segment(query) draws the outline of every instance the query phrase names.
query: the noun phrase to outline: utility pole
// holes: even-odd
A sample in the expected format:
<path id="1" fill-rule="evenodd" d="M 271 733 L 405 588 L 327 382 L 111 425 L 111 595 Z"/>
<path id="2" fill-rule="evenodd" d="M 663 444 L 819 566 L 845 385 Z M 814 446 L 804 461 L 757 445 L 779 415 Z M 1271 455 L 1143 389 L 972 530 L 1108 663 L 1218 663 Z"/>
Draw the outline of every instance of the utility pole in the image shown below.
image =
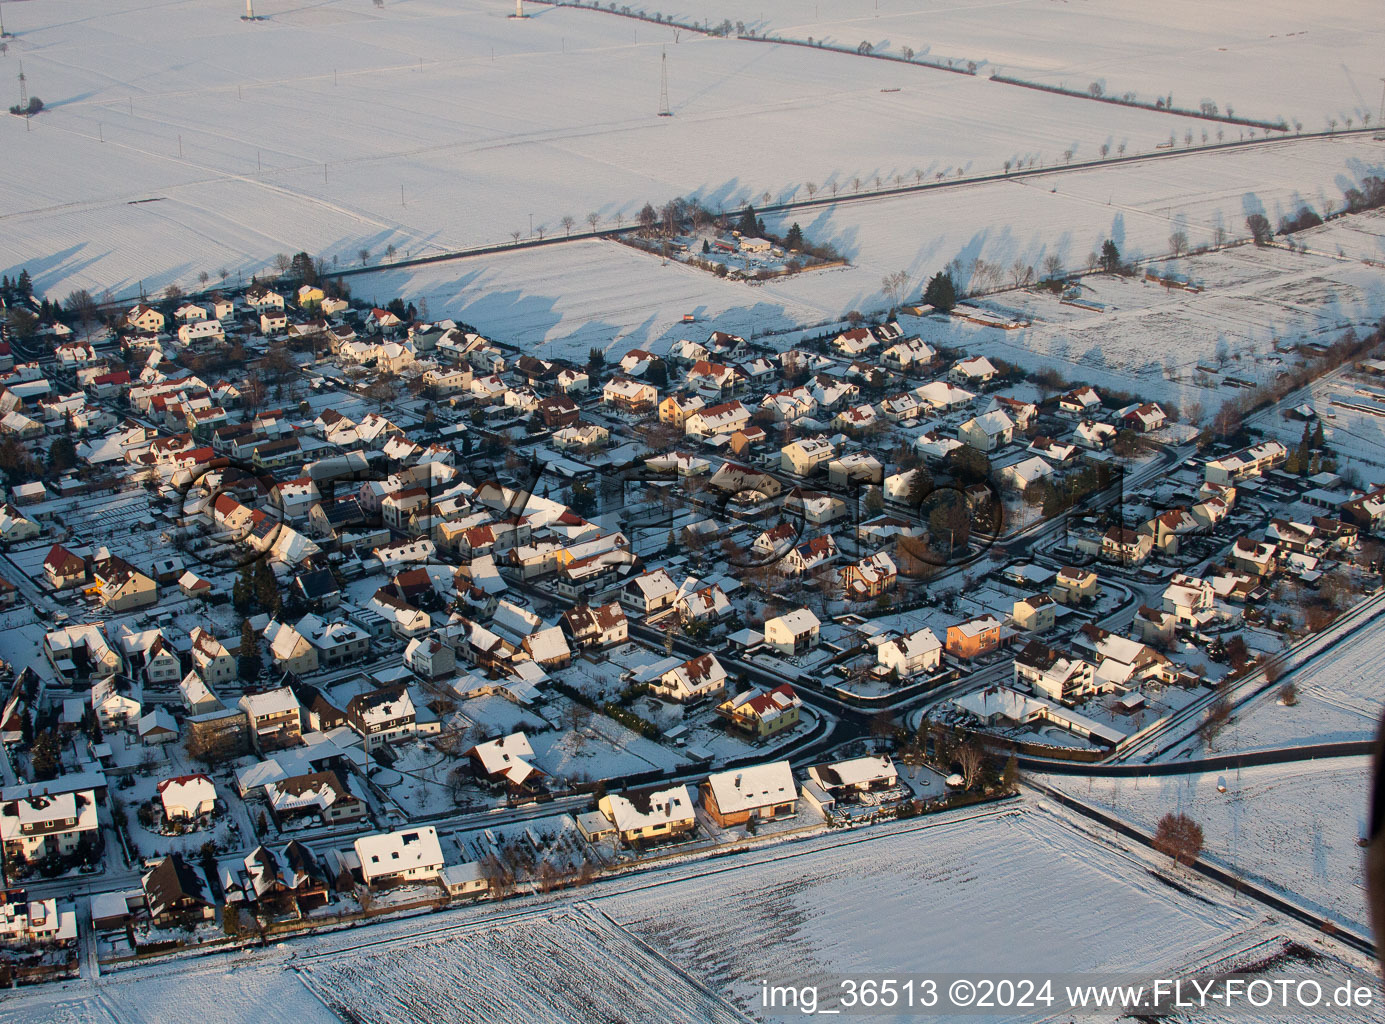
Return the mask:
<path id="1" fill-rule="evenodd" d="M 671 117 L 672 113 L 669 101 L 668 88 L 666 50 L 661 54 L 661 86 L 659 116 L 664 117 Z"/>
<path id="2" fill-rule="evenodd" d="M 7 38 L 9 35 L 4 28 L 3 21 L 3 3 L 0 1 L 0 39 Z"/>
<path id="3" fill-rule="evenodd" d="M 1382 97 L 1380 114 L 1377 121 L 1377 125 L 1381 126 L 1383 121 L 1385 121 L 1385 77 L 1382 77 Z M 3 32 L 3 26 L 0 24 L 0 32 Z"/>

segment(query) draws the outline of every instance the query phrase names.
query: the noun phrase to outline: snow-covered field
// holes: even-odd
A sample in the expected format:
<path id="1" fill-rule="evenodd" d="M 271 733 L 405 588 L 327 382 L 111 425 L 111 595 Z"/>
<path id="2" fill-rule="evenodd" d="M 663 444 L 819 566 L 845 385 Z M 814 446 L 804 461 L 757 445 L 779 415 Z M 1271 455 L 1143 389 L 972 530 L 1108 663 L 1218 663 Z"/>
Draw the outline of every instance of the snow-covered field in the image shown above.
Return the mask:
<path id="1" fill-rule="evenodd" d="M 951 168 L 998 172 L 1005 159 L 1093 158 L 1102 144 L 1148 152 L 1171 132 L 1202 131 L 1199 121 L 993 85 L 986 81 L 832 53 L 701 37 L 588 11 L 542 8 L 521 22 L 483 1 L 403 0 L 378 8 L 348 0 L 301 6 L 286 0 L 260 0 L 257 23 L 241 22 L 235 6 L 119 0 L 95 10 L 78 0 L 41 0 L 13 10 L 8 60 L 23 59 L 29 90 L 48 106 L 29 126 L 16 117 L 0 124 L 8 164 L 0 204 L 6 227 L 0 266 L 29 264 L 38 288 L 62 295 L 74 284 L 124 294 L 142 282 L 147 287 L 263 268 L 275 253 L 305 249 L 342 265 L 359 264 L 358 249 L 411 253 L 506 241 L 512 231 L 559 234 L 563 216 L 630 222 L 643 203 L 694 194 L 713 207 L 835 182 L 843 191 Z M 657 117 L 660 55 L 668 50 L 673 119 Z"/>
<path id="2" fill-rule="evenodd" d="M 1279 682 L 1295 684 L 1299 696 L 1295 706 L 1281 705 L 1275 689 L 1239 709 L 1216 741 L 1214 751 L 1207 751 L 1204 738 L 1194 735 L 1174 749 L 1164 760 L 1178 760 L 1227 753 L 1312 745 L 1321 743 L 1369 740 L 1375 736 L 1381 711 L 1381 677 L 1385 667 L 1385 617 L 1378 617 L 1352 635 L 1336 643 L 1303 667 L 1286 673 Z M 1287 820 L 1294 820 L 1295 808 L 1282 808 Z"/>
<path id="3" fill-rule="evenodd" d="M 854 48 L 866 40 L 879 52 L 901 54 L 906 45 L 930 61 L 975 61 L 982 75 L 995 73 L 1083 90 L 1096 80 L 1108 96 L 1132 91 L 1146 103 L 1172 93 L 1175 105 L 1196 109 L 1205 98 L 1250 117 L 1301 119 L 1306 130 L 1322 130 L 1328 117 L 1361 119 L 1378 111 L 1378 50 L 1385 35 L 1372 0 L 1348 0 L 1323 7 L 1287 0 L 1266 4 L 1250 0 L 1224 0 L 1212 6 L 1195 0 L 1150 4 L 1134 0 L 1058 3 L 1047 0 L 859 0 L 763 0 L 749 5 L 727 0 L 642 0 L 631 8 L 697 22 L 743 21 L 748 30 L 791 38 L 817 39 Z"/>
<path id="4" fill-rule="evenodd" d="M 1255 883 L 1272 887 L 1293 900 L 1368 935 L 1369 928 L 1358 838 L 1366 832 L 1370 764 L 1364 757 L 1264 766 L 1228 772 L 1137 779 L 1046 777 L 1050 785 L 1152 833 L 1164 813 L 1186 813 L 1203 827 L 1205 857 Z M 1219 780 L 1226 785 L 1226 793 L 1218 792 Z"/>
<path id="5" fill-rule="evenodd" d="M 1005 808 L 984 808 L 763 847 L 726 861 L 685 861 L 528 901 L 474 903 L 454 910 L 287 942 L 274 948 L 192 961 L 148 964 L 104 976 L 98 990 L 89 981 L 4 994 L 0 1015 L 19 1024 L 159 1024 L 186 1019 L 189 991 L 196 992 L 197 1018 L 205 1022 L 409 1024 L 437 1021 L 715 1021 L 782 1019 L 755 1007 L 761 979 L 822 982 L 850 972 L 1041 971 L 1158 974 L 1187 971 L 1280 948 L 1301 931 L 1267 917 L 1263 909 L 1176 870 L 1176 885 L 1151 872 L 1153 861 L 1026 800 Z"/>

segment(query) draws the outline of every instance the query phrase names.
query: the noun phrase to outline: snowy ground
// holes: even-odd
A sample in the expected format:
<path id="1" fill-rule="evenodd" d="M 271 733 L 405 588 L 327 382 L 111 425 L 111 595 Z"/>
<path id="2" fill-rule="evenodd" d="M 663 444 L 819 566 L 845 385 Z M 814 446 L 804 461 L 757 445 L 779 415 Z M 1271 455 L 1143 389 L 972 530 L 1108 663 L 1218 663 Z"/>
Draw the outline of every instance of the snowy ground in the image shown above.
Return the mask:
<path id="1" fill-rule="evenodd" d="M 982 75 L 995 73 L 1083 90 L 1098 80 L 1108 96 L 1133 91 L 1147 103 L 1172 92 L 1175 105 L 1196 108 L 1206 98 L 1248 117 L 1302 119 L 1306 130 L 1322 130 L 1328 117 L 1344 118 L 1378 112 L 1378 52 L 1383 33 L 1370 0 L 1350 0 L 1321 9 L 1294 2 L 1265 5 L 1246 0 L 1219 3 L 1212 8 L 1195 0 L 1152 5 L 1133 0 L 1104 0 L 1100 4 L 1015 0 L 1003 4 L 1003 18 L 989 0 L 770 0 L 748 5 L 726 0 L 644 0 L 631 8 L 697 22 L 743 21 L 748 30 L 791 38 L 818 39 L 852 48 L 867 40 L 876 51 L 899 55 L 907 45 L 928 61 L 975 61 Z"/>
<path id="2" fill-rule="evenodd" d="M 1286 936 L 1306 941 L 1298 931 L 1193 876 L 1177 873 L 1177 886 L 1150 873 L 1151 861 L 1027 802 L 1004 809 L 976 809 L 762 847 L 725 861 L 684 861 L 527 901 L 479 902 L 437 914 L 300 939 L 248 953 L 143 965 L 103 977 L 99 992 L 88 980 L 6 994 L 4 1017 L 20 1024 L 161 1024 L 186 1017 L 188 990 L 197 991 L 198 1018 L 206 1024 L 235 1024 L 252 1019 L 273 1024 L 327 1024 L 343 1018 L 324 1010 L 327 1001 L 364 1024 L 419 1024 L 444 1018 L 462 1023 L 502 1021 L 735 1021 L 753 1012 L 760 979 L 829 978 L 850 971 L 1038 970 L 1140 972 L 1183 971 L 1283 945 Z M 1314 972 L 1350 972 L 1356 957 L 1314 968 Z"/>
<path id="3" fill-rule="evenodd" d="M 1217 739 L 1213 754 L 1301 746 L 1319 743 L 1370 740 L 1376 733 L 1381 712 L 1380 679 L 1385 666 L 1385 617 L 1378 617 L 1304 666 L 1282 676 L 1280 684 L 1292 682 L 1298 690 L 1298 703 L 1291 707 L 1280 704 L 1276 688 L 1237 711 L 1230 724 Z M 1195 758 L 1206 755 L 1205 740 L 1194 734 L 1165 759 Z"/>
<path id="4" fill-rule="evenodd" d="M 1138 779 L 1043 777 L 1046 783 L 1152 833 L 1165 813 L 1186 813 L 1203 827 L 1205 857 L 1367 935 L 1369 928 L 1358 838 L 1365 834 L 1369 783 L 1368 758 L 1349 758 L 1257 767 L 1229 772 Z M 1225 784 L 1226 793 L 1218 792 L 1219 780 Z"/>
<path id="5" fill-rule="evenodd" d="M 785 195 L 809 181 L 844 187 L 958 167 L 996 171 L 1009 158 L 1061 160 L 1066 150 L 1093 157 L 1101 143 L 1148 151 L 1170 134 L 1203 128 L 1200 121 L 994 85 L 983 79 L 937 73 L 830 52 L 701 37 L 594 12 L 547 8 L 520 22 L 494 3 L 411 0 L 374 7 L 344 0 L 303 7 L 284 0 L 260 0 L 257 24 L 195 0 L 159 4 L 128 0 L 93 10 L 76 0 L 45 0 L 13 13 L 8 57 L 24 59 L 30 93 L 42 96 L 48 108 L 28 126 L 17 117 L 0 124 L 11 170 L 0 198 L 7 225 L 0 265 L 29 263 L 38 287 L 62 295 L 75 284 L 122 293 L 228 269 L 232 277 L 263 267 L 275 252 L 303 249 L 344 265 L 360 263 L 356 250 L 417 252 L 505 241 L 511 231 L 560 233 L 562 216 L 632 219 L 643 203 L 694 193 L 714 206 Z M 667 50 L 673 118 L 657 118 L 660 57 Z M 916 146 L 920 130 L 931 137 L 926 156 Z M 121 53 L 116 72 L 104 57 Z M 849 124 L 854 145 L 840 145 Z"/>

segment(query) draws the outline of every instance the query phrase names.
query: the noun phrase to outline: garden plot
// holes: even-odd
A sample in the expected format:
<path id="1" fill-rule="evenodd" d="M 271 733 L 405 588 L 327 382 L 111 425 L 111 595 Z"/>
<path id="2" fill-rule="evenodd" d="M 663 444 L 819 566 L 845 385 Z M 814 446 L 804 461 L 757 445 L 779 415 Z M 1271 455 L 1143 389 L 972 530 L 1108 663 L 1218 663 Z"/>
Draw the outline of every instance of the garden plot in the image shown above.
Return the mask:
<path id="1" fill-rule="evenodd" d="M 411 818 L 442 813 L 456 809 L 457 804 L 447 778 L 453 769 L 467 762 L 446 755 L 423 740 L 393 744 L 390 749 L 397 759 L 389 768 L 379 768 L 372 764 L 371 781 L 382 788 L 390 800 Z"/>
<path id="2" fill-rule="evenodd" d="M 573 783 L 615 778 L 655 770 L 672 770 L 688 763 L 688 758 L 636 733 L 602 714 L 592 713 L 578 729 L 546 731 L 529 737 L 537 766 L 552 778 Z"/>
<path id="3" fill-rule="evenodd" d="M 655 1020 L 740 1024 L 744 1017 L 709 991 L 668 965 L 662 956 L 595 913 L 576 908 L 475 927 L 452 937 L 398 945 L 377 951 L 336 956 L 313 962 L 304 972 L 310 987 L 344 1018 L 363 1024 L 421 1024 L 447 1018 L 462 1024 L 509 1024 L 515 1020 L 538 1024 L 624 1024 Z"/>
<path id="4" fill-rule="evenodd" d="M 52 0 L 15 15 L 10 53 L 23 58 L 31 93 L 44 96 L 48 109 L 26 125 L 17 118 L 2 125 L 12 172 L 0 188 L 0 212 L 8 219 L 0 266 L 29 265 L 38 289 L 60 296 L 77 285 L 120 293 L 195 282 L 200 272 L 238 282 L 282 251 L 308 250 L 338 268 L 361 264 L 361 248 L 381 259 L 510 240 L 510 233 L 558 235 L 564 216 L 630 224 L 642 204 L 688 194 L 727 208 L 768 193 L 775 198 L 809 180 L 851 189 L 947 168 L 994 169 L 1017 155 L 1052 161 L 1110 142 L 1148 151 L 1172 131 L 1201 130 L 1197 120 L 992 85 L 984 79 L 938 74 L 844 54 L 697 36 L 588 11 L 549 7 L 520 22 L 493 4 L 428 0 L 373 8 L 341 0 L 306 8 L 281 0 L 261 0 L 254 25 L 196 0 L 157 5 L 131 0 L 95 12 L 75 0 Z M 667 50 L 673 118 L 656 117 L 661 58 Z M 103 70 L 112 51 L 123 55 L 117 73 Z M 919 133 L 929 137 L 929 152 L 920 156 Z"/>
<path id="5" fill-rule="evenodd" d="M 1165 813 L 1186 813 L 1203 827 L 1205 858 L 1362 933 L 1369 933 L 1359 837 L 1365 834 L 1369 787 L 1369 767 L 1367 758 L 1348 758 L 1265 766 L 1218 773 L 1132 779 L 1044 777 L 1045 783 L 1153 833 Z"/>
<path id="6" fill-rule="evenodd" d="M 1235 0 L 1210 8 L 1193 0 L 1151 6 L 1134 0 L 1115 0 L 1097 5 L 1021 0 L 1004 4 L 1002 18 L 989 0 L 832 0 L 770 0 L 749 6 L 729 0 L 645 0 L 630 7 L 695 23 L 731 21 L 759 34 L 817 40 L 854 49 L 864 40 L 877 52 L 900 56 L 908 46 L 928 61 L 962 66 L 975 61 L 982 76 L 996 73 L 1084 91 L 1096 80 L 1108 96 L 1132 91 L 1145 103 L 1172 92 L 1175 105 L 1197 108 L 1204 98 L 1249 117 L 1302 119 L 1306 130 L 1323 130 L 1328 117 L 1357 120 L 1378 110 L 1378 51 L 1383 35 L 1369 0 L 1349 0 L 1323 11 L 1301 0 L 1267 6 L 1248 0 Z"/>
<path id="7" fill-rule="evenodd" d="M 1308 404 L 1323 422 L 1325 439 L 1338 459 L 1338 472 L 1354 469 L 1365 484 L 1385 479 L 1385 379 L 1354 372 L 1351 368 L 1345 367 L 1317 379 L 1310 384 L 1306 398 L 1296 395 L 1293 404 Z M 1267 435 L 1296 446 L 1302 438 L 1303 421 L 1284 419 L 1278 406 L 1256 417 L 1255 425 Z"/>
<path id="8" fill-rule="evenodd" d="M 1276 346 L 1334 342 L 1349 328 L 1368 329 L 1385 309 L 1385 294 L 1376 271 L 1366 267 L 1276 251 L 1243 249 L 1180 261 L 1178 265 L 1198 280 L 1204 267 L 1216 281 L 1221 263 L 1263 259 L 1265 276 L 1223 288 L 1211 283 L 1200 294 L 1166 289 L 1154 284 L 1089 276 L 1083 280 L 1083 297 L 1106 305 L 1104 312 L 1079 312 L 1052 297 L 1024 291 L 985 305 L 1024 314 L 1035 326 L 1022 331 L 1000 332 L 957 321 L 927 320 L 928 326 L 940 325 L 940 340 L 971 352 L 984 352 L 1035 370 L 1049 365 L 1072 379 L 1133 392 L 1182 407 L 1197 403 L 1210 413 L 1233 391 L 1232 382 L 1258 385 L 1272 382 L 1296 357 L 1276 352 Z M 1242 266 L 1229 268 L 1233 279 L 1247 270 Z"/>
<path id="9" fill-rule="evenodd" d="M 456 849 L 457 857 L 463 862 L 484 861 L 492 855 L 505 863 L 517 862 L 529 866 L 524 874 L 531 874 L 538 865 L 546 861 L 561 874 L 576 874 L 586 863 L 597 869 L 604 866 L 597 847 L 585 838 L 570 815 L 562 815 L 491 826 L 486 829 L 452 834 L 450 838 Z"/>

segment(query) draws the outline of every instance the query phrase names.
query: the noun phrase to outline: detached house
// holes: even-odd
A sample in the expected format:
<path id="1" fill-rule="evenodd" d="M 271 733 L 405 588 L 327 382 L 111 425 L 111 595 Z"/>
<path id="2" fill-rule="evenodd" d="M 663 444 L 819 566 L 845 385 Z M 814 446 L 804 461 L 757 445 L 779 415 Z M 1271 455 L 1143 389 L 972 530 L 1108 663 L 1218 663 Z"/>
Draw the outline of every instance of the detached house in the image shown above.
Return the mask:
<path id="1" fill-rule="evenodd" d="M 286 686 L 273 690 L 247 694 L 240 698 L 239 707 L 245 714 L 255 748 L 261 755 L 276 750 L 298 745 L 301 741 L 301 708 L 291 689 Z"/>
<path id="2" fill-rule="evenodd" d="M 771 820 L 796 814 L 797 790 L 791 767 L 786 760 L 746 768 L 711 774 L 700 788 L 703 808 L 718 825 L 724 828 L 742 824 L 752 820 Z"/>
<path id="3" fill-rule="evenodd" d="M 629 790 L 601 797 L 598 808 L 614 826 L 621 840 L 628 843 L 677 837 L 692 832 L 696 823 L 694 801 L 685 784 L 665 788 L 655 787 Z"/>
<path id="4" fill-rule="evenodd" d="M 650 683 L 650 691 L 659 696 L 682 703 L 686 703 L 703 698 L 724 689 L 727 679 L 726 671 L 714 654 L 708 653 L 694 658 L 667 670 L 654 682 Z"/>
<path id="5" fill-rule="evenodd" d="M 997 410 L 968 420 L 960 425 L 957 430 L 957 435 L 960 440 L 981 452 L 991 452 L 1010 443 L 1013 439 L 1014 423 L 1006 413 Z"/>
<path id="6" fill-rule="evenodd" d="M 620 591 L 620 603 L 631 613 L 648 618 L 672 607 L 677 599 L 679 589 L 665 570 L 658 569 L 628 580 Z"/>
<path id="7" fill-rule="evenodd" d="M 37 791 L 16 799 L 0 802 L 0 844 L 6 865 L 34 864 L 50 856 L 70 856 L 76 852 L 84 841 L 98 845 L 100 837 L 95 793 L 90 789 L 48 795 Z"/>
<path id="8" fill-rule="evenodd" d="M 388 833 L 366 836 L 356 840 L 354 846 L 365 885 L 372 887 L 383 887 L 421 879 L 437 878 L 445 864 L 435 827 L 429 826 Z"/>
<path id="9" fill-rule="evenodd" d="M 147 304 L 142 303 L 130 309 L 126 316 L 126 324 L 138 330 L 153 333 L 163 330 L 165 323 L 165 316 Z"/>
<path id="10" fill-rule="evenodd" d="M 948 627 L 946 639 L 946 648 L 949 654 L 961 659 L 971 659 L 999 648 L 1001 637 L 1001 622 L 991 615 L 983 615 Z"/>
<path id="11" fill-rule="evenodd" d="M 911 634 L 882 641 L 876 648 L 876 660 L 882 670 L 895 673 L 899 679 L 904 680 L 919 674 L 937 671 L 941 663 L 942 644 L 930 628 L 924 627 Z"/>
<path id="12" fill-rule="evenodd" d="M 347 723 L 363 737 L 367 754 L 379 747 L 412 735 L 417 731 L 416 710 L 407 686 L 403 684 L 392 684 L 352 698 L 346 709 Z"/>
<path id="13" fill-rule="evenodd" d="M 628 621 L 619 603 L 614 602 L 605 605 L 595 606 L 580 604 L 563 613 L 561 623 L 576 647 L 603 647 L 623 642 L 628 638 Z"/>
<path id="14" fill-rule="evenodd" d="M 1069 656 L 1036 640 L 1031 640 L 1016 656 L 1014 664 L 1014 680 L 1017 687 L 1026 686 L 1035 694 L 1066 702 L 1095 692 L 1094 669 L 1090 662 Z"/>
<path id="15" fill-rule="evenodd" d="M 720 703 L 716 709 L 717 714 L 727 720 L 730 725 L 753 737 L 762 739 L 793 728 L 800 720 L 802 700 L 786 682 L 766 691 L 751 689 L 732 696 Z"/>
<path id="16" fill-rule="evenodd" d="M 838 573 L 844 599 L 858 601 L 875 598 L 892 590 L 897 580 L 897 567 L 888 553 L 881 551 L 839 569 Z"/>
<path id="17" fill-rule="evenodd" d="M 780 653 L 786 655 L 802 655 L 817 645 L 821 623 L 813 612 L 805 607 L 765 621 L 764 629 L 765 640 Z"/>

